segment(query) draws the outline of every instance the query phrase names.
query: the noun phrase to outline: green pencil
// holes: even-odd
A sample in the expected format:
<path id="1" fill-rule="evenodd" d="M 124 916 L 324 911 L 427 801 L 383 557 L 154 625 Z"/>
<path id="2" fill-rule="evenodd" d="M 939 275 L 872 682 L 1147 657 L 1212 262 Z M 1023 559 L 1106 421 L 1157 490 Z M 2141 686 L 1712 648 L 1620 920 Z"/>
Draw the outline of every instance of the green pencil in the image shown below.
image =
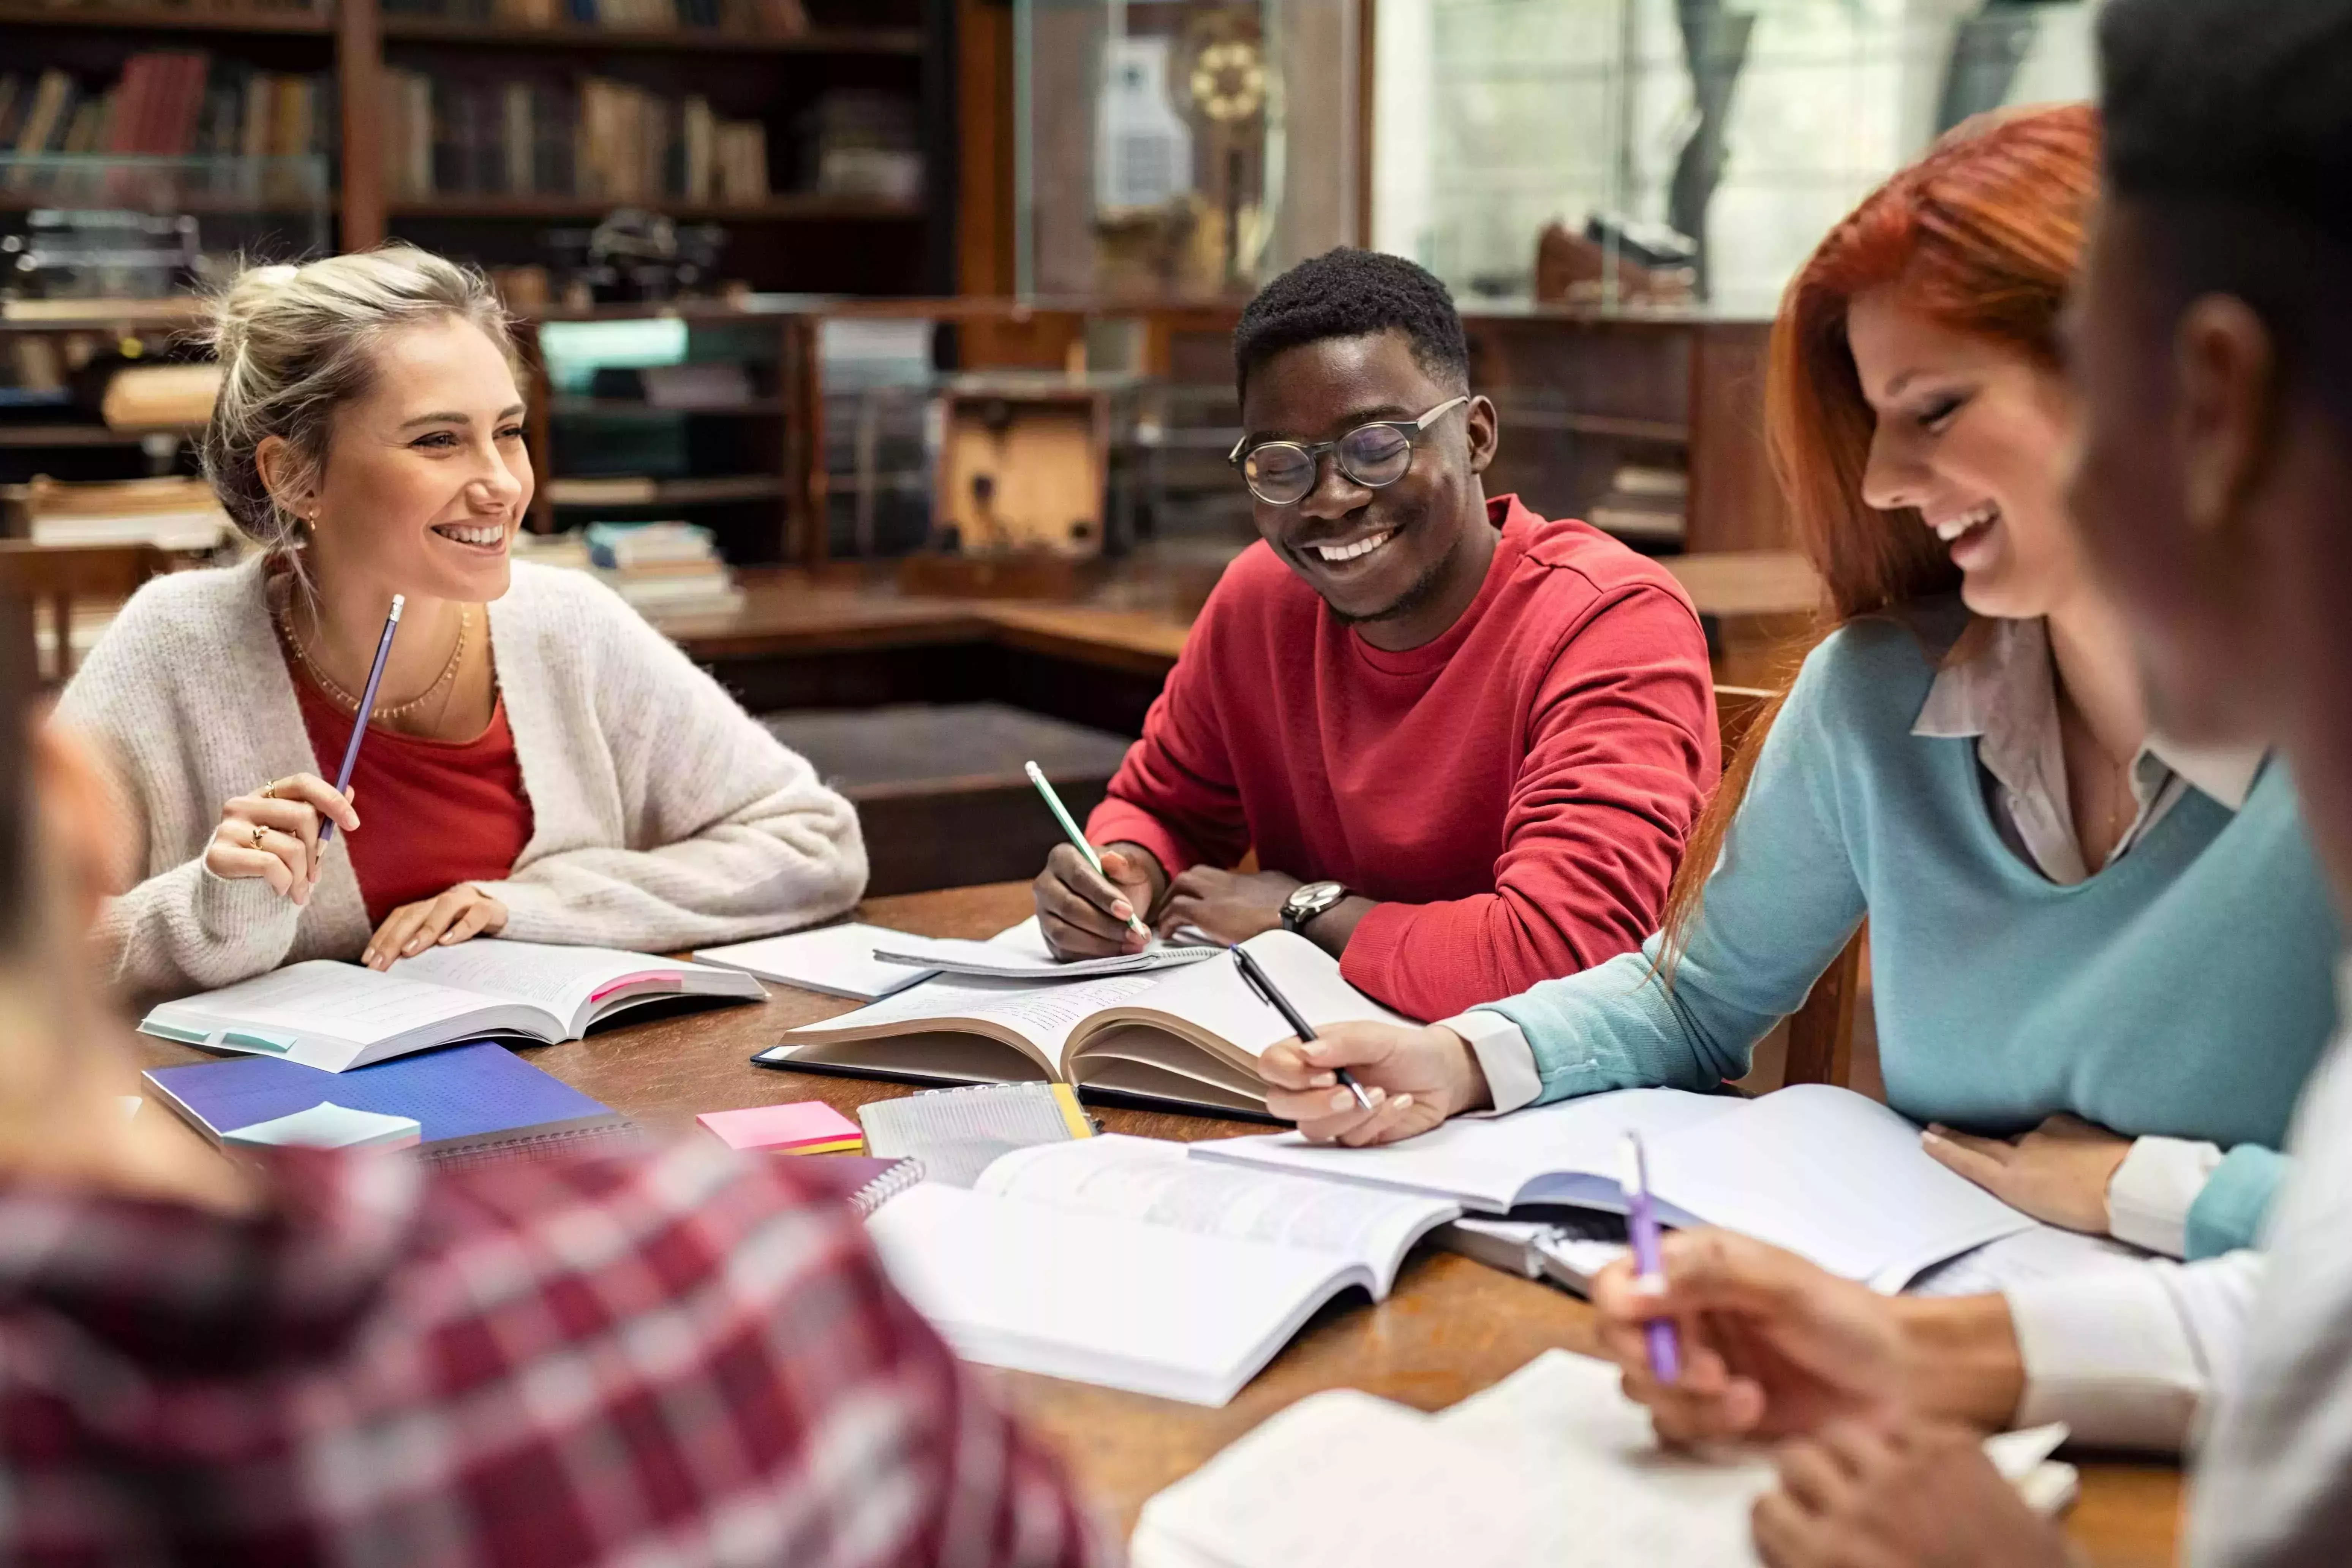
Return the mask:
<path id="1" fill-rule="evenodd" d="M 1024 763 L 1025 772 L 1072 844 L 1076 847 L 1095 872 L 1108 880 L 1098 854 L 1088 842 L 1034 760 Z M 1149 939 L 1150 932 L 1137 916 L 1130 913 L 1128 923 L 1131 931 Z"/>

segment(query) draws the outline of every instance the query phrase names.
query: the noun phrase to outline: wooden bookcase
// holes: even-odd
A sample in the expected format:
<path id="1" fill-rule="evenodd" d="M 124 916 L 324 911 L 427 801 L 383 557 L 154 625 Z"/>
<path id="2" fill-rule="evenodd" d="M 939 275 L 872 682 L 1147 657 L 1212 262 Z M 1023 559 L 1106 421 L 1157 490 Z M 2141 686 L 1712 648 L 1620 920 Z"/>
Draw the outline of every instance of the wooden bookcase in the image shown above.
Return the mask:
<path id="1" fill-rule="evenodd" d="M 377 0 L 321 0 L 318 10 L 0 2 L 0 62 L 21 75 L 56 64 L 91 79 L 109 78 L 131 53 L 156 47 L 199 48 L 275 70 L 333 73 L 340 114 L 335 244 L 346 250 L 400 237 L 495 267 L 544 259 L 541 233 L 550 223 L 587 223 L 621 203 L 533 195 L 390 199 L 384 176 L 383 74 L 388 65 L 433 76 L 558 78 L 592 72 L 667 95 L 703 93 L 719 113 L 764 125 L 772 197 L 755 205 L 642 203 L 682 221 L 717 224 L 729 234 L 719 271 L 766 290 L 943 295 L 955 290 L 956 52 L 954 0 L 810 0 L 811 28 L 793 37 L 751 36 L 689 27 L 511 26 L 381 12 Z M 845 86 L 880 89 L 913 101 L 928 188 L 919 201 L 823 196 L 798 188 L 803 153 L 799 118 L 824 89 Z M 31 205 L 25 195 L 0 191 L 0 211 Z"/>

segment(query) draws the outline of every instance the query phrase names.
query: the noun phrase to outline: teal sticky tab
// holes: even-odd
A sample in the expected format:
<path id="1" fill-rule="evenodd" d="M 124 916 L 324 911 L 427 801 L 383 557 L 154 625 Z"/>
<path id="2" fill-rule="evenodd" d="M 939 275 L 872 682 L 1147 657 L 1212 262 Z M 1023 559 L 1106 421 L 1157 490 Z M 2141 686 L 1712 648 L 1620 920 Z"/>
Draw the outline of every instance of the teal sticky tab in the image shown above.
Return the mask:
<path id="1" fill-rule="evenodd" d="M 199 1046 L 206 1045 L 210 1039 L 209 1033 L 149 1020 L 142 1023 L 140 1032 L 178 1042 Z"/>
<path id="2" fill-rule="evenodd" d="M 224 1033 L 222 1039 L 224 1046 L 238 1047 L 281 1055 L 289 1053 L 299 1042 L 293 1037 L 265 1035 L 251 1031 L 231 1030 Z"/>

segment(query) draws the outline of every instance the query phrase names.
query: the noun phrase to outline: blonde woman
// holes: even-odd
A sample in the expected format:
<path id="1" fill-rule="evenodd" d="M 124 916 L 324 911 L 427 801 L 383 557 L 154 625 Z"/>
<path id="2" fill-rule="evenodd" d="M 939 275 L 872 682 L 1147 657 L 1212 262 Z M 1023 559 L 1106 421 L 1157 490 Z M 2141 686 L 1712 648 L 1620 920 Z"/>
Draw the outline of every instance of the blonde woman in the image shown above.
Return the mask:
<path id="1" fill-rule="evenodd" d="M 396 247 L 243 275 L 219 301 L 213 329 L 224 386 L 204 443 L 205 471 L 237 526 L 265 548 L 245 566 L 159 578 L 132 600 L 67 689 L 58 714 L 116 764 L 129 865 L 99 924 L 120 984 L 141 995 L 213 988 L 304 958 L 360 959 L 373 967 L 475 936 L 660 949 L 748 936 L 839 913 L 861 894 L 866 864 L 854 810 L 615 596 L 583 574 L 514 563 L 509 552 L 534 488 L 506 320 L 480 275 L 425 252 Z M 341 759 L 393 595 L 407 600 L 348 799 L 323 780 Z"/>

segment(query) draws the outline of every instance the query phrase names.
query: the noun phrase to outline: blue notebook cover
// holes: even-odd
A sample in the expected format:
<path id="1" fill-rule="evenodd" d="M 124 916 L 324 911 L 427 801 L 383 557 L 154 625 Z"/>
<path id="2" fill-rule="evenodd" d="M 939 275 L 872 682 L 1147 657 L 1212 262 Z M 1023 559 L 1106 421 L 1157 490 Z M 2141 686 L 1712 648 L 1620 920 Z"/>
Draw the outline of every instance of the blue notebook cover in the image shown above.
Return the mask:
<path id="1" fill-rule="evenodd" d="M 327 1100 L 352 1109 L 414 1118 L 422 1127 L 419 1153 L 438 1160 L 625 1131 L 628 1121 L 495 1043 L 477 1042 L 414 1054 L 335 1074 L 275 1058 L 255 1056 L 148 1070 L 142 1077 L 160 1097 L 217 1143 L 224 1132 L 296 1112 Z"/>

